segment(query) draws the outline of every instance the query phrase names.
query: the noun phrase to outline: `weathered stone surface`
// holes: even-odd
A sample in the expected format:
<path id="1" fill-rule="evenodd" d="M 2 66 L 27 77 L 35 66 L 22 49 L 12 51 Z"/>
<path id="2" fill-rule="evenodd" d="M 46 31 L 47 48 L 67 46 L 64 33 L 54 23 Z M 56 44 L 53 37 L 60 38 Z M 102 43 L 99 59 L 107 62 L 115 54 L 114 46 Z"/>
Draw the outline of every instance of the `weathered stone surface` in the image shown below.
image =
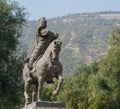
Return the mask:
<path id="1" fill-rule="evenodd" d="M 29 72 L 31 72 L 29 76 L 31 76 L 31 80 L 32 79 L 30 82 L 27 78 L 27 74 L 29 74 L 28 71 L 29 73 L 28 63 L 26 63 L 23 69 L 23 76 L 25 83 L 24 89 L 25 103 L 26 104 L 30 103 L 30 93 L 29 95 L 31 85 L 34 85 L 35 87 L 34 91 L 32 95 L 32 101 L 38 101 L 42 100 L 42 90 L 45 82 L 50 83 L 54 83 L 53 79 L 55 78 L 59 81 L 58 82 L 56 89 L 53 92 L 53 96 L 56 97 L 59 93 L 61 89 L 64 79 L 62 74 L 63 68 L 63 67 L 60 61 L 59 60 L 59 54 L 61 50 L 61 46 L 62 42 L 57 39 L 52 41 L 42 57 L 41 58 L 37 60 L 35 67 Z"/>
<path id="2" fill-rule="evenodd" d="M 66 109 L 65 103 L 51 102 L 42 101 L 40 102 L 33 102 L 33 103 L 28 105 L 23 108 L 24 109 Z"/>

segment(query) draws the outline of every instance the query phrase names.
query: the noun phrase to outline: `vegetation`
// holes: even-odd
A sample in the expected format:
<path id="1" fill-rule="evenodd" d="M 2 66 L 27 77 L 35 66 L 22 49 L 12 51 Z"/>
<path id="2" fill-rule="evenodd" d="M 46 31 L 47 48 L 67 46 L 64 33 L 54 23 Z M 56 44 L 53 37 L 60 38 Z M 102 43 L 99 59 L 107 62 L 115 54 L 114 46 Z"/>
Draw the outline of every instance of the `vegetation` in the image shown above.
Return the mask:
<path id="1" fill-rule="evenodd" d="M 44 89 L 43 96 L 43 100 L 56 101 L 62 101 L 66 102 L 67 106 L 75 109 L 120 109 L 120 65 L 120 26 L 116 26 L 109 41 L 109 50 L 108 47 L 107 42 L 114 25 L 119 24 L 120 19 L 113 18 L 113 16 L 109 19 L 104 18 L 99 15 L 103 14 L 120 14 L 119 12 L 102 12 L 98 13 L 87 13 L 72 15 L 64 16 L 60 18 L 49 19 L 49 27 L 54 30 L 60 34 L 60 39 L 64 40 L 63 45 L 64 49 L 62 51 L 61 56 L 64 56 L 60 59 L 62 60 L 65 71 L 70 73 L 74 70 L 79 66 L 79 67 L 71 77 L 67 72 L 68 77 L 65 78 L 65 82 L 61 92 L 57 99 L 51 96 L 54 89 L 57 83 L 55 81 L 55 85 L 50 88 L 46 87 Z M 20 52 L 17 47 L 18 43 L 18 37 L 20 36 L 22 26 L 25 22 L 25 17 L 24 8 L 19 7 L 17 3 L 9 0 L 0 0 L 0 109 L 18 109 L 24 105 L 23 89 L 22 72 L 23 65 L 22 62 L 22 57 L 18 57 L 18 51 Z M 24 26 L 22 36 L 19 40 L 21 42 L 18 46 L 23 48 L 23 51 L 29 48 L 25 39 L 29 37 L 33 38 L 37 29 L 37 21 L 32 21 L 28 23 L 28 25 L 27 32 Z M 82 63 L 91 63 L 90 59 L 94 60 L 99 59 L 99 61 L 92 63 L 88 65 Z M 106 53 L 107 48 L 108 50 L 107 55 L 100 55 Z M 31 45 L 32 41 L 27 40 Z M 102 59 L 98 57 L 104 57 L 102 56 L 106 56 Z M 32 30 L 32 34 L 28 32 Z M 77 66 L 76 68 L 73 66 Z"/>
<path id="2" fill-rule="evenodd" d="M 89 65 L 82 65 L 76 72 L 73 76 L 66 79 L 63 89 L 60 94 L 58 98 L 58 100 L 66 102 L 68 107 L 70 107 L 74 109 L 120 109 L 120 66 L 120 26 L 117 26 L 114 30 L 111 37 L 109 42 L 110 46 L 110 48 L 106 57 L 98 62 L 95 62 Z"/>
<path id="3" fill-rule="evenodd" d="M 18 42 L 17 37 L 19 37 L 21 28 L 25 21 L 25 17 L 24 8 L 19 7 L 17 3 L 16 2 L 12 2 L 9 0 L 0 0 L 0 109 L 19 109 L 19 107 L 15 107 L 20 103 L 20 98 L 22 91 L 21 89 L 23 89 L 22 84 L 21 73 L 22 75 L 22 63 L 21 58 L 16 55 L 17 46 Z"/>

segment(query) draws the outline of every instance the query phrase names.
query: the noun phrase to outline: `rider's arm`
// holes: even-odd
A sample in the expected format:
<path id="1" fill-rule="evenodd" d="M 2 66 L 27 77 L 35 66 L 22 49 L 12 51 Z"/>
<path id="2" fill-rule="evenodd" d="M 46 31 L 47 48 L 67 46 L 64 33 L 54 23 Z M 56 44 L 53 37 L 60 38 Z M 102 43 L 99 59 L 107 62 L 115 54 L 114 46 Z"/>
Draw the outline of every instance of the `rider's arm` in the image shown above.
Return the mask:
<path id="1" fill-rule="evenodd" d="M 53 33 L 53 32 L 47 29 L 42 29 L 41 32 L 41 36 L 44 37 L 48 37 L 52 40 L 57 39 L 58 38 L 58 34 L 57 33 Z"/>
<path id="2" fill-rule="evenodd" d="M 52 37 L 53 39 L 57 39 L 58 37 L 58 33 L 53 33 L 52 31 L 48 31 L 48 36 Z"/>
<path id="3" fill-rule="evenodd" d="M 47 37 L 48 35 L 51 40 L 52 42 L 53 40 L 58 38 L 58 33 L 53 33 L 52 31 L 48 31 L 47 35 Z"/>

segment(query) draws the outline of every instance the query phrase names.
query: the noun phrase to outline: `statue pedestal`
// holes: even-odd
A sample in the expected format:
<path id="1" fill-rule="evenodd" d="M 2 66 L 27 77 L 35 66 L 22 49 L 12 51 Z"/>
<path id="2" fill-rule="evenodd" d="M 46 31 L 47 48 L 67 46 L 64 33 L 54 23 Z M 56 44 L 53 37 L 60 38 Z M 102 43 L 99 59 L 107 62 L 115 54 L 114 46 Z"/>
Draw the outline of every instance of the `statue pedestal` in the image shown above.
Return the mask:
<path id="1" fill-rule="evenodd" d="M 23 109 L 66 109 L 65 103 L 52 102 L 42 101 L 40 102 L 35 102 L 24 107 Z"/>

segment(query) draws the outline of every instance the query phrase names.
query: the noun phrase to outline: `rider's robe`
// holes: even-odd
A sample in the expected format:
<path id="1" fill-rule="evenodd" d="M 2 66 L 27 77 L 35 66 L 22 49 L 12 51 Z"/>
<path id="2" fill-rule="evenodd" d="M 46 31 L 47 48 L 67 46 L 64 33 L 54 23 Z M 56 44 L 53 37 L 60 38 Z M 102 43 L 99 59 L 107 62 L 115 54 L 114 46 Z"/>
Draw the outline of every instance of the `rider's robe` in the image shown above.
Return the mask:
<path id="1" fill-rule="evenodd" d="M 51 31 L 47 29 L 43 29 L 39 30 L 38 28 L 38 33 L 36 35 L 36 43 L 34 48 L 31 53 L 29 63 L 29 67 L 33 67 L 33 63 L 37 60 L 38 57 L 42 57 L 42 56 L 49 45 L 53 40 L 58 38 L 58 34 L 54 33 Z"/>

